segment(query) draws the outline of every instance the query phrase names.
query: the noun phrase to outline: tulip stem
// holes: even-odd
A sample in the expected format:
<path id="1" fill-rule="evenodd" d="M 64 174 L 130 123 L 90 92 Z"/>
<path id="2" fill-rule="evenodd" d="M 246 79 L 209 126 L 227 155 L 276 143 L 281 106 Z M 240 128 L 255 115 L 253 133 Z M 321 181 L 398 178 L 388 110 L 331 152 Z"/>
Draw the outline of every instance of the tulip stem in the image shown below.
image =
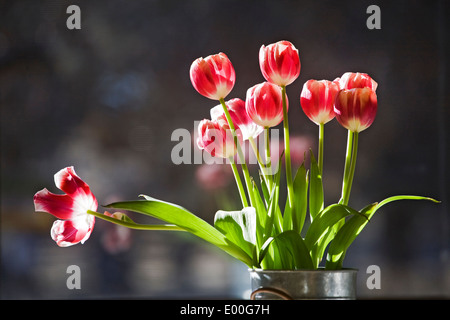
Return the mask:
<path id="1" fill-rule="evenodd" d="M 112 217 L 106 215 L 95 211 L 88 210 L 87 213 L 96 217 L 118 225 L 120 225 L 131 229 L 144 230 L 153 230 L 176 231 L 186 231 L 186 230 L 178 226 L 170 224 L 155 224 L 157 225 L 140 224 L 136 223 L 122 220 Z"/>
<path id="2" fill-rule="evenodd" d="M 270 138 L 270 128 L 268 127 L 264 129 L 265 148 L 266 164 L 266 172 L 268 179 L 269 184 L 266 186 L 271 190 L 272 190 L 273 176 L 272 178 L 273 172 L 271 159 Z"/>
<path id="3" fill-rule="evenodd" d="M 257 158 L 258 163 L 262 174 L 262 176 L 267 186 L 269 186 L 269 182 L 267 173 L 269 168 L 267 168 L 264 164 L 259 151 L 253 137 L 249 137 L 249 141 L 255 154 Z"/>
<path id="4" fill-rule="evenodd" d="M 291 166 L 290 148 L 289 137 L 289 131 L 288 116 L 287 107 L 286 90 L 286 86 L 281 86 L 282 93 L 283 115 L 284 138 L 285 144 L 285 153 L 286 173 L 287 189 L 288 195 L 289 207 L 292 209 L 294 202 L 293 188 L 293 184 Z"/>
<path id="5" fill-rule="evenodd" d="M 229 157 L 229 160 L 231 164 L 232 169 L 237 185 L 241 199 L 243 206 L 244 207 L 248 207 L 247 197 L 246 196 L 238 170 L 233 157 Z"/>
<path id="6" fill-rule="evenodd" d="M 321 123 L 319 125 L 319 142 L 318 155 L 318 159 L 319 173 L 322 174 L 323 170 L 323 162 L 324 144 L 324 125 L 325 124 Z"/>
<path id="7" fill-rule="evenodd" d="M 341 204 L 348 205 L 354 176 L 356 165 L 357 153 L 359 136 L 358 132 L 353 132 L 349 130 L 348 135 L 346 157 L 343 182 L 342 193 L 341 198 L 339 202 Z"/>
<path id="8" fill-rule="evenodd" d="M 255 203 L 255 198 L 253 192 L 253 187 L 248 168 L 246 164 L 244 155 L 241 146 L 237 137 L 234 125 L 231 118 L 230 114 L 223 98 L 219 100 L 223 108 L 226 118 L 231 130 L 237 150 L 242 169 L 243 171 L 248 193 L 250 198 L 250 203 L 253 207 Z"/>

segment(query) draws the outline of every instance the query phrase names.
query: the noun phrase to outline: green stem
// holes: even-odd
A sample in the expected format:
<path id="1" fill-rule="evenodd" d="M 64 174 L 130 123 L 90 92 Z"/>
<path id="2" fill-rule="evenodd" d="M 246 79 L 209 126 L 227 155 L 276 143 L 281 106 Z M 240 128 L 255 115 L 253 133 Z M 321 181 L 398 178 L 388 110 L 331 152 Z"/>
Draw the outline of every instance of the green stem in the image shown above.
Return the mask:
<path id="1" fill-rule="evenodd" d="M 248 207 L 247 197 L 246 196 L 238 170 L 233 157 L 230 157 L 229 159 L 230 161 L 234 176 L 236 181 L 240 196 L 242 201 L 243 207 Z"/>
<path id="2" fill-rule="evenodd" d="M 230 115 L 223 98 L 219 100 L 223 108 L 224 112 L 232 133 L 237 150 L 242 169 L 244 174 L 244 178 L 246 183 L 248 193 L 250 197 L 250 202 L 252 206 L 254 206 L 255 200 L 252 183 L 248 169 L 247 165 L 246 164 L 244 155 L 236 134 L 235 128 Z"/>
<path id="3" fill-rule="evenodd" d="M 348 130 L 347 145 L 346 152 L 345 163 L 342 186 L 341 197 L 339 201 L 339 204 L 343 204 L 345 196 L 345 192 L 349 173 L 351 164 L 351 159 L 353 140 L 354 134 L 352 131 Z"/>
<path id="4" fill-rule="evenodd" d="M 270 127 L 264 128 L 264 134 L 265 148 L 266 166 L 266 170 L 265 175 L 267 175 L 268 181 L 267 187 L 271 190 L 272 190 L 273 176 L 273 170 L 271 160 L 270 136 L 270 128 L 268 128 Z"/>
<path id="5" fill-rule="evenodd" d="M 144 230 L 154 230 L 177 231 L 186 231 L 186 230 L 175 225 L 163 224 L 151 225 L 143 224 L 139 224 L 131 222 L 125 221 L 108 216 L 104 214 L 89 210 L 88 209 L 87 213 L 99 218 L 115 224 L 123 226 L 131 229 Z"/>
<path id="6" fill-rule="evenodd" d="M 268 169 L 264 164 L 258 149 L 253 137 L 250 137 L 249 140 L 251 146 L 257 158 L 258 163 L 264 180 L 267 186 L 269 186 L 269 183 L 267 175 Z"/>
<path id="7" fill-rule="evenodd" d="M 319 173 L 322 174 L 323 170 L 323 161 L 324 143 L 324 125 L 325 124 L 321 123 L 319 125 L 319 140 L 318 159 Z"/>
<path id="8" fill-rule="evenodd" d="M 285 144 L 285 154 L 286 174 L 287 188 L 289 204 L 289 207 L 292 208 L 294 204 L 293 185 L 292 175 L 291 162 L 290 152 L 289 133 L 288 114 L 287 110 L 286 91 L 286 87 L 281 85 L 282 93 L 283 115 L 284 138 Z"/>
<path id="9" fill-rule="evenodd" d="M 349 200 L 353 181 L 356 165 L 357 153 L 358 145 L 359 133 L 354 131 L 353 136 L 353 143 L 351 159 L 350 170 L 349 170 L 347 179 L 343 195 L 343 203 L 344 205 L 348 205 Z"/>

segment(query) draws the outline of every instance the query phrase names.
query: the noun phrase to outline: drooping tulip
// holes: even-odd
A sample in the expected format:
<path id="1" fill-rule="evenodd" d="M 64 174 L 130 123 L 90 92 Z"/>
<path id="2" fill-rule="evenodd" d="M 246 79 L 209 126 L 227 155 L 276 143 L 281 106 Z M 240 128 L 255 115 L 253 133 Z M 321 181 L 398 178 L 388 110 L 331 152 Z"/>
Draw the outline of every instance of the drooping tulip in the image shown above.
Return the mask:
<path id="1" fill-rule="evenodd" d="M 238 98 L 234 98 L 225 102 L 226 106 L 228 110 L 233 123 L 237 130 L 240 130 L 242 135 L 243 140 L 247 140 L 251 138 L 255 139 L 263 132 L 264 128 L 256 123 L 251 119 L 247 113 L 244 101 Z M 224 111 L 222 105 L 219 105 L 211 109 L 211 119 L 214 120 L 224 115 Z"/>
<path id="2" fill-rule="evenodd" d="M 377 110 L 377 97 L 374 91 L 367 87 L 365 88 L 358 88 L 346 90 L 340 90 L 337 95 L 334 109 L 337 121 L 345 128 L 353 132 L 360 132 L 368 128 L 373 122 L 375 118 Z"/>
<path id="3" fill-rule="evenodd" d="M 338 80 L 340 85 L 340 89 L 347 89 L 362 88 L 366 87 L 371 89 L 375 92 L 378 86 L 377 82 L 372 79 L 368 74 L 356 72 L 357 73 L 349 72 L 345 72 L 341 77 L 336 80 Z"/>
<path id="4" fill-rule="evenodd" d="M 246 111 L 250 118 L 257 124 L 265 128 L 277 126 L 283 119 L 283 113 L 282 92 L 279 86 L 276 85 L 269 82 L 263 82 L 252 87 L 247 90 L 246 99 Z M 286 97 L 286 108 L 288 108 L 288 101 Z"/>
<path id="5" fill-rule="evenodd" d="M 52 238 L 59 246 L 64 247 L 70 246 L 79 243 L 84 243 L 89 237 L 94 227 L 95 221 L 95 217 L 87 213 L 88 210 L 97 211 L 98 203 L 89 186 L 77 175 L 73 167 L 66 167 L 55 174 L 54 178 L 56 186 L 66 194 L 62 195 L 56 194 L 50 192 L 45 188 L 34 195 L 34 199 L 35 211 L 49 213 L 62 220 L 55 221 L 51 229 L 51 234 Z"/>
<path id="6" fill-rule="evenodd" d="M 266 46 L 262 45 L 259 52 L 259 62 L 261 71 L 265 79 L 270 82 L 280 86 L 285 86 L 290 84 L 297 79 L 300 73 L 301 65 L 299 57 L 299 52 L 291 42 L 283 40 Z"/>
<path id="7" fill-rule="evenodd" d="M 321 80 L 320 81 L 314 80 L 308 80 L 304 85 L 301 93 L 300 100 L 301 106 L 304 112 L 308 117 L 311 120 L 318 125 L 327 123 L 335 117 L 334 110 L 334 104 L 336 96 L 339 91 L 339 83 L 335 81 Z"/>
<path id="8" fill-rule="evenodd" d="M 191 64 L 190 71 L 190 77 L 193 87 L 202 95 L 213 100 L 219 100 L 225 98 L 231 91 L 235 83 L 235 71 L 231 62 L 224 53 L 218 53 L 220 54 L 211 55 L 205 58 L 198 58 Z"/>

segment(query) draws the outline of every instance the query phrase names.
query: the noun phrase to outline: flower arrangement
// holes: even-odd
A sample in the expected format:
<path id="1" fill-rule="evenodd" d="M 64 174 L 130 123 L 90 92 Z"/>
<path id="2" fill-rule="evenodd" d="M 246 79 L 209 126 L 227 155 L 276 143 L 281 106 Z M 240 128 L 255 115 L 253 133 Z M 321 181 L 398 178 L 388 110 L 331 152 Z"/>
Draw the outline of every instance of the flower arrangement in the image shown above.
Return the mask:
<path id="1" fill-rule="evenodd" d="M 318 269 L 323 260 L 325 269 L 341 269 L 348 248 L 379 209 L 390 202 L 404 199 L 437 201 L 428 197 L 408 195 L 394 196 L 379 202 L 372 203 L 360 210 L 350 207 L 349 202 L 355 170 L 360 132 L 370 127 L 375 118 L 377 110 L 377 84 L 368 74 L 348 72 L 333 81 L 323 80 L 310 80 L 305 83 L 300 95 L 300 105 L 307 117 L 319 127 L 318 152 L 316 156 L 310 150 L 310 165 L 308 170 L 304 162 L 293 175 L 291 161 L 288 113 L 289 103 L 285 88 L 299 77 L 301 66 L 298 50 L 287 40 L 260 47 L 259 56 L 260 69 L 266 81 L 248 89 L 245 100 L 237 98 L 224 101 L 234 87 L 236 75 L 233 65 L 224 52 L 195 60 L 190 67 L 190 77 L 193 87 L 202 95 L 220 103 L 211 110 L 211 119 L 204 119 L 199 123 L 197 146 L 215 157 L 229 159 L 243 208 L 235 211 L 217 211 L 212 225 L 179 205 L 166 202 L 143 194 L 139 200 L 115 202 L 104 206 L 109 210 L 130 211 L 160 219 L 164 224 L 143 224 L 135 222 L 123 212 L 98 212 L 98 201 L 88 186 L 76 173 L 73 167 L 68 167 L 55 174 L 55 185 L 66 194 L 58 195 L 43 189 L 34 195 L 35 210 L 52 214 L 57 218 L 51 229 L 51 236 L 59 246 L 65 247 L 84 242 L 89 238 L 97 218 L 133 229 L 186 231 L 216 246 L 253 269 Z M 325 206 L 322 178 L 324 155 L 324 125 L 335 118 L 348 132 L 341 198 L 337 203 Z M 287 197 L 283 203 L 281 198 L 280 163 L 272 164 L 270 150 L 270 129 L 283 122 L 284 150 L 279 162 L 284 158 Z M 250 174 L 242 149 L 242 143 L 248 140 L 258 160 L 259 177 L 255 179 Z M 259 151 L 254 139 L 264 133 L 265 148 Z"/>

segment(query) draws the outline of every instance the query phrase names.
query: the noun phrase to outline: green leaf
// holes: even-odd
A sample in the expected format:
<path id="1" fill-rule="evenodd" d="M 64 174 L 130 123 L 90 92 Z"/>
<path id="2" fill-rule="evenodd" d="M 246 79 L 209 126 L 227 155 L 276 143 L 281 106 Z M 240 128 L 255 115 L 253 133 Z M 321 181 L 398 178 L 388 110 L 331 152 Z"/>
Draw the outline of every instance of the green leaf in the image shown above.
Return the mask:
<path id="1" fill-rule="evenodd" d="M 318 214 L 309 227 L 305 238 L 305 242 L 308 248 L 310 248 L 313 261 L 317 267 L 323 256 L 325 249 L 328 244 L 335 236 L 335 232 L 333 226 L 348 215 L 360 215 L 359 212 L 347 206 L 339 204 L 333 204 L 324 209 L 320 214 Z"/>
<path id="2" fill-rule="evenodd" d="M 271 259 L 273 263 L 272 269 L 283 269 L 287 270 L 304 269 L 312 269 L 314 268 L 309 251 L 302 238 L 298 233 L 292 230 L 288 230 L 268 239 L 261 250 L 260 263 L 265 258 L 267 254 L 271 254 Z"/>
<path id="3" fill-rule="evenodd" d="M 311 157 L 310 179 L 309 202 L 309 209 L 312 222 L 314 219 L 324 207 L 324 197 L 322 180 L 322 176 L 318 167 L 318 165 L 312 151 L 310 151 Z"/>
<path id="4" fill-rule="evenodd" d="M 261 187 L 262 191 L 266 204 L 269 202 L 270 195 L 269 192 L 268 187 L 264 178 L 262 175 L 262 173 L 260 173 L 260 175 Z"/>
<path id="5" fill-rule="evenodd" d="M 403 195 L 399 196 L 395 196 L 387 198 L 379 203 L 375 203 L 367 206 L 361 210 L 361 215 L 356 215 L 347 221 L 341 229 L 340 229 L 331 243 L 328 251 L 326 267 L 328 269 L 338 269 L 342 268 L 344 258 L 349 247 L 364 228 L 378 209 L 391 202 L 401 200 L 426 200 L 438 203 L 440 202 L 436 200 L 428 197 L 416 196 Z"/>
<path id="6" fill-rule="evenodd" d="M 283 229 L 286 230 L 292 229 L 300 234 L 303 228 L 306 216 L 308 199 L 308 172 L 305 168 L 304 164 L 302 164 L 297 171 L 294 180 L 293 184 L 294 192 L 294 198 L 295 200 L 293 210 L 286 210 L 289 212 L 285 213 Z M 290 222 L 286 222 L 286 220 L 290 220 Z"/>
<path id="7" fill-rule="evenodd" d="M 341 228 L 337 233 L 330 245 L 327 255 L 326 269 L 338 269 L 342 268 L 342 263 L 347 249 L 350 245 L 363 229 L 368 222 L 370 218 L 376 210 L 377 203 L 368 206 L 361 210 L 361 214 L 365 215 L 365 217 L 359 216 L 355 216 L 349 219 Z"/>
<path id="8" fill-rule="evenodd" d="M 280 157 L 278 165 L 278 171 L 274 176 L 272 190 L 271 190 L 268 204 L 267 217 L 265 223 L 264 240 L 273 235 L 282 232 L 282 217 L 279 205 L 280 178 L 281 174 L 281 161 L 282 157 Z"/>
<path id="9" fill-rule="evenodd" d="M 141 195 L 146 199 L 142 200 L 118 202 L 107 205 L 105 207 L 132 211 L 150 216 L 178 226 L 183 229 L 216 246 L 250 267 L 253 265 L 252 258 L 242 249 L 229 240 L 225 235 L 208 223 L 182 207 L 171 203 L 165 202 L 145 195 Z"/>
<path id="10" fill-rule="evenodd" d="M 279 184 L 275 183 L 271 192 L 270 197 L 266 220 L 265 223 L 264 236 L 264 240 L 265 240 L 271 236 L 274 228 L 274 223 L 275 219 L 276 211 L 278 207 L 279 191 Z"/>
<path id="11" fill-rule="evenodd" d="M 255 197 L 255 201 L 254 205 L 256 213 L 256 237 L 257 245 L 258 247 L 263 246 L 262 245 L 264 241 L 264 233 L 267 216 L 267 211 L 265 205 L 255 184 L 253 184 L 254 193 Z"/>
<path id="12" fill-rule="evenodd" d="M 252 207 L 247 207 L 240 211 L 223 211 L 221 210 L 216 213 L 214 224 L 215 228 L 222 232 L 229 240 L 244 250 L 249 256 L 253 256 L 256 242 L 256 210 Z"/>

